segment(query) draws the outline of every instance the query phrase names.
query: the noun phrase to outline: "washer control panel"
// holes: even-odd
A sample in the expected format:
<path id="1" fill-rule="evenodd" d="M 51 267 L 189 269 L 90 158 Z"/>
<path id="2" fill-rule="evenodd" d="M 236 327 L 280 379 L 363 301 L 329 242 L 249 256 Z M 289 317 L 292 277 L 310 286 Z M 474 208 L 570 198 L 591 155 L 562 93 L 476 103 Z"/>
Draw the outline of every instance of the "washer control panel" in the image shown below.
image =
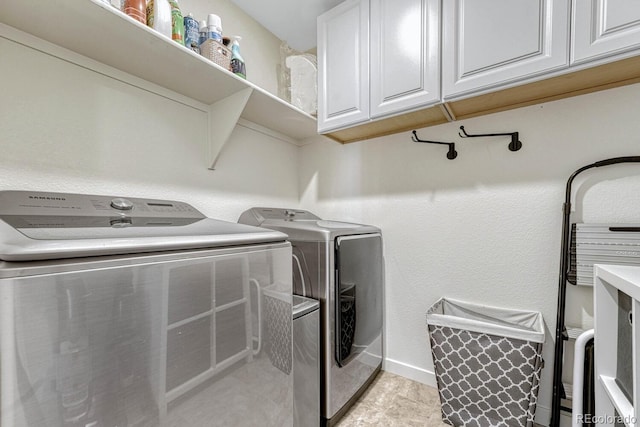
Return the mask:
<path id="1" fill-rule="evenodd" d="M 22 191 L 0 191 L 0 218 L 16 228 L 67 228 L 108 226 L 117 227 L 127 227 L 131 225 L 178 225 L 206 218 L 202 213 L 187 203 L 176 201 L 125 197 Z"/>

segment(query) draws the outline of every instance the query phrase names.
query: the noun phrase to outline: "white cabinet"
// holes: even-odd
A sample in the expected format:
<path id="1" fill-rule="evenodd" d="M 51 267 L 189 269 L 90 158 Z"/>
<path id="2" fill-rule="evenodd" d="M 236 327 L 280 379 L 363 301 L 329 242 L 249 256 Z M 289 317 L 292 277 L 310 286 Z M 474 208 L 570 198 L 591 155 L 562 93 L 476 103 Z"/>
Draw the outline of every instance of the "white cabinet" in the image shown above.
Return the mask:
<path id="1" fill-rule="evenodd" d="M 440 98 L 440 73 L 439 54 L 440 32 L 440 0 L 371 0 L 370 8 L 371 24 L 371 41 L 370 45 L 371 67 L 370 93 L 371 99 L 370 107 L 371 117 L 374 118 L 439 102 Z"/>
<path id="2" fill-rule="evenodd" d="M 348 0 L 318 19 L 319 85 L 319 131 L 340 142 L 352 142 L 468 118 L 629 84 L 640 77 L 640 0 L 494 0 L 484 1 L 462 0 Z"/>
<path id="3" fill-rule="evenodd" d="M 599 0 L 573 0 L 572 13 L 572 47 L 571 62 L 576 64 L 591 60 L 622 53 L 631 50 L 640 48 L 640 2 L 636 0 L 617 0 L 613 1 Z"/>
<path id="4" fill-rule="evenodd" d="M 439 60 L 440 38 L 440 0 L 348 0 L 318 18 L 319 103 L 318 128 L 319 132 L 331 131 L 439 103 L 440 99 L 440 67 Z"/>
<path id="5" fill-rule="evenodd" d="M 511 0 L 496 0 L 482 2 L 470 0 L 451 0 L 443 2 L 443 21 L 442 90 L 445 99 L 461 96 L 484 89 L 488 90 L 553 70 L 568 66 L 569 0 L 524 0 L 515 2 Z"/>
<path id="6" fill-rule="evenodd" d="M 318 111 L 318 131 L 320 132 L 355 124 L 368 120 L 369 114 L 369 7 L 368 0 L 348 0 L 318 18 L 318 60 L 319 64 L 318 85 L 319 90 Z"/>

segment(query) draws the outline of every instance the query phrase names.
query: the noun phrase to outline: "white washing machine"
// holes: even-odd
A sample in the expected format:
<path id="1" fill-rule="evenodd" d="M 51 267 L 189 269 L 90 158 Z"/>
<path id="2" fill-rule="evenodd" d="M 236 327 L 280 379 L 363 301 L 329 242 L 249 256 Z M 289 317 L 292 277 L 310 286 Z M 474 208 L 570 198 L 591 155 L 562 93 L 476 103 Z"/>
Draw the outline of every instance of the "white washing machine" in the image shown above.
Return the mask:
<path id="1" fill-rule="evenodd" d="M 324 220 L 306 210 L 267 208 L 252 208 L 241 215 L 238 222 L 279 231 L 287 234 L 292 245 L 293 263 L 294 293 L 320 300 L 321 328 L 321 401 L 322 425 L 333 425 L 350 407 L 373 379 L 382 366 L 383 295 L 384 275 L 381 230 L 373 226 Z"/>

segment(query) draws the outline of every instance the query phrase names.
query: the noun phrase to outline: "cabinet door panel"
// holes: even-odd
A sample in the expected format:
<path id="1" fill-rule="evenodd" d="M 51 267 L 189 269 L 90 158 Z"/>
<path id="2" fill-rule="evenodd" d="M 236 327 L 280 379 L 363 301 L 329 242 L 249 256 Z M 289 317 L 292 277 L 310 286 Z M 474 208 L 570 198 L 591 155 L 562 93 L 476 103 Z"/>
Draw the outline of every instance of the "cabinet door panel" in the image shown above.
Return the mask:
<path id="1" fill-rule="evenodd" d="M 493 7 L 487 7 L 487 2 L 464 2 L 464 8 L 459 11 L 462 15 L 456 24 L 460 25 L 459 32 L 461 56 L 459 65 L 462 76 L 472 75 L 486 69 L 495 68 L 509 63 L 540 54 L 543 48 L 541 42 L 544 16 L 542 16 L 541 3 L 537 1 L 507 1 L 492 2 Z M 507 19 L 502 19 L 496 16 L 498 9 Z"/>
<path id="2" fill-rule="evenodd" d="M 368 73 L 369 53 L 369 31 L 368 27 L 369 13 L 368 1 L 357 1 L 349 0 L 317 18 L 318 20 L 318 50 L 319 74 L 318 128 L 320 132 L 358 123 L 369 119 L 369 77 Z"/>
<path id="3" fill-rule="evenodd" d="M 613 55 L 640 48 L 640 2 L 636 0 L 573 0 L 572 33 L 572 63 L 578 63 Z"/>
<path id="4" fill-rule="evenodd" d="M 439 82 L 439 21 L 440 9 L 438 0 L 371 0 L 371 116 L 376 117 L 438 102 L 440 97 Z"/>
<path id="5" fill-rule="evenodd" d="M 496 87 L 504 86 L 552 70 L 568 66 L 568 34 L 569 0 L 493 0 L 489 3 L 470 0 L 452 0 L 443 3 L 443 94 L 446 99 Z"/>

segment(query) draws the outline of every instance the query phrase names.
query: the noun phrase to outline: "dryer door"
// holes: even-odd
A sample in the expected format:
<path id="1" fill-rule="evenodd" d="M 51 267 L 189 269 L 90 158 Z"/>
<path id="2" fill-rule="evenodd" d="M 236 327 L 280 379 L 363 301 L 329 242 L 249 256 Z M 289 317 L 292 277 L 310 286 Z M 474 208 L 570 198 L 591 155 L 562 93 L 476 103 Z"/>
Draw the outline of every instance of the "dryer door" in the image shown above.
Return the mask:
<path id="1" fill-rule="evenodd" d="M 336 352 L 335 357 L 339 366 L 343 366 L 358 354 L 368 350 L 374 354 L 381 356 L 381 349 L 368 349 L 372 344 L 379 343 L 382 331 L 383 268 L 381 234 L 362 234 L 364 235 L 343 236 L 336 238 L 335 248 L 336 252 L 336 287 L 335 291 L 336 299 Z"/>

